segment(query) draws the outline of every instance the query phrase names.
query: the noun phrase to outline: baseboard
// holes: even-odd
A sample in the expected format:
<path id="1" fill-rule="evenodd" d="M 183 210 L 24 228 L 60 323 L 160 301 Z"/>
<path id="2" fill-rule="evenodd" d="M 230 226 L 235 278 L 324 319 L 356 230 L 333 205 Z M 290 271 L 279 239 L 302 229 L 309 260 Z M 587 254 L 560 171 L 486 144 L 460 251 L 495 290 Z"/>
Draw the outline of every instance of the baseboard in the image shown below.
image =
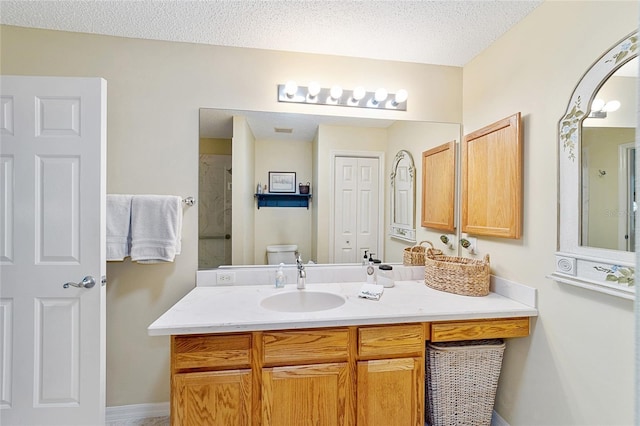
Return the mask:
<path id="1" fill-rule="evenodd" d="M 494 409 L 491 421 L 491 426 L 510 426 L 508 422 L 504 420 Z"/>
<path id="2" fill-rule="evenodd" d="M 169 416 L 170 412 L 170 405 L 168 401 L 163 403 L 158 403 L 138 404 L 121 406 L 107 407 L 106 410 L 106 421 L 108 422 L 157 417 L 162 417 Z"/>

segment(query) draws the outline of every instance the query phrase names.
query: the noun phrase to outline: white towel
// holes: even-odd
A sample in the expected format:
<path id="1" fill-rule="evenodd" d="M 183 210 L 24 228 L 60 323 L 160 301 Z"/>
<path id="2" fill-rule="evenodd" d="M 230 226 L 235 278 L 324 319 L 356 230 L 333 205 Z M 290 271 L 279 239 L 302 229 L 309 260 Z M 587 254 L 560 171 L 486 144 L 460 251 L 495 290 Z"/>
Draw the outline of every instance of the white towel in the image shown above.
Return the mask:
<path id="1" fill-rule="evenodd" d="M 132 195 L 108 194 L 106 208 L 106 261 L 121 261 L 130 255 L 131 243 L 131 213 Z"/>
<path id="2" fill-rule="evenodd" d="M 181 197 L 177 196 L 147 195 L 134 195 L 132 200 L 131 225 L 132 244 L 131 249 L 131 260 L 144 263 L 172 262 L 177 254 L 181 252 L 182 202 Z"/>

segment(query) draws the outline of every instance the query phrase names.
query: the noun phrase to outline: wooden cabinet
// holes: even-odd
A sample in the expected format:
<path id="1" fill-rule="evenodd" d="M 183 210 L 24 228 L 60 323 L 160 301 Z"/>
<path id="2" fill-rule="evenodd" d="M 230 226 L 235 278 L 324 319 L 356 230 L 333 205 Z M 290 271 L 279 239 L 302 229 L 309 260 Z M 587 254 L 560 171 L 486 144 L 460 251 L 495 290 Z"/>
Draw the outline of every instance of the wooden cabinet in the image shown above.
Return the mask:
<path id="1" fill-rule="evenodd" d="M 525 318 L 509 318 L 485 320 L 452 321 L 448 322 L 437 322 L 431 324 L 431 342 L 438 342 L 456 341 L 486 339 L 523 337 L 529 335 L 529 317 Z"/>
<path id="2" fill-rule="evenodd" d="M 456 173 L 455 140 L 423 152 L 422 157 L 422 216 L 421 225 L 425 227 L 451 232 L 455 231 L 455 177 Z"/>
<path id="3" fill-rule="evenodd" d="M 528 335 L 529 318 L 501 319 L 339 327 L 249 332 L 245 333 L 172 336 L 171 379 L 172 386 L 171 407 L 171 424 L 175 426 L 210 425 L 234 425 L 273 426 L 309 424 L 347 426 L 422 426 L 424 422 L 424 372 L 425 340 L 443 341 L 523 336 Z"/>
<path id="4" fill-rule="evenodd" d="M 351 370 L 348 363 L 351 331 L 347 327 L 322 329 L 270 331 L 263 332 L 261 349 L 262 357 L 261 418 L 263 426 L 295 425 L 310 424 L 345 426 L 353 424 L 351 412 L 354 399 L 354 390 Z"/>
<path id="5" fill-rule="evenodd" d="M 308 424 L 346 426 L 352 424 L 350 414 L 352 410 L 350 406 L 352 389 L 349 366 L 347 362 L 266 368 L 262 370 L 263 383 L 262 390 L 262 426 L 301 425 Z"/>
<path id="6" fill-rule="evenodd" d="M 424 326 L 420 323 L 395 325 L 358 327 L 357 396 L 357 424 L 364 426 L 422 426 L 424 422 L 424 363 L 425 343 Z"/>
<path id="7" fill-rule="evenodd" d="M 214 425 L 244 425 L 248 426 L 252 424 L 252 411 L 251 400 L 252 374 L 251 370 L 229 370 L 225 371 L 178 373 L 173 376 L 172 381 L 171 422 L 175 425 L 205 426 Z"/>
<path id="8" fill-rule="evenodd" d="M 248 333 L 242 334 L 172 336 L 171 349 L 172 392 L 171 397 L 171 425 L 252 425 L 254 376 L 251 367 L 252 334 Z"/>
<path id="9" fill-rule="evenodd" d="M 416 426 L 424 424 L 424 357 L 406 358 L 359 361 L 357 365 L 357 424 L 364 426 Z"/>
<path id="10" fill-rule="evenodd" d="M 462 167 L 461 179 L 462 183 L 462 231 L 474 235 L 483 235 L 517 239 L 521 237 L 522 217 L 522 177 L 523 143 L 521 128 L 521 114 L 518 113 L 464 136 L 462 147 L 461 163 Z"/>

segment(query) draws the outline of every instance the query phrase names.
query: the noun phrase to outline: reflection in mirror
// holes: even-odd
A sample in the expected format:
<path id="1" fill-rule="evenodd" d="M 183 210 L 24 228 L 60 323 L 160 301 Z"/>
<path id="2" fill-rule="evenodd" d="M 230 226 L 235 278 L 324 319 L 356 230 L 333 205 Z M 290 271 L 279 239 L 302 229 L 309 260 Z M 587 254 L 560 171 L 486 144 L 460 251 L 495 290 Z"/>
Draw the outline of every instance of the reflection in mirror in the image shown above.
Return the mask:
<path id="1" fill-rule="evenodd" d="M 391 237 L 411 242 L 416 242 L 415 215 L 415 166 L 411 153 L 405 150 L 401 150 L 395 156 L 390 177 L 391 195 Z"/>
<path id="2" fill-rule="evenodd" d="M 262 265 L 268 262 L 267 247 L 271 245 L 297 245 L 304 262 L 327 263 L 348 261 L 335 255 L 343 230 L 338 217 L 362 217 L 339 209 L 336 192 L 336 162 L 345 158 L 366 157 L 379 159 L 379 184 L 376 188 L 377 209 L 375 224 L 375 244 L 371 244 L 375 257 L 387 262 L 400 262 L 407 241 L 390 237 L 386 230 L 392 228 L 390 180 L 383 178 L 390 175 L 395 154 L 402 149 L 414 157 L 426 149 L 460 137 L 460 125 L 456 123 L 438 123 L 386 119 L 202 108 L 200 114 L 201 154 L 231 155 L 231 167 L 222 166 L 219 175 L 204 171 L 208 165 L 203 163 L 200 172 L 200 193 L 199 212 L 200 224 L 199 261 L 200 269 L 214 268 L 223 265 Z M 267 185 L 269 171 L 295 172 L 298 182 L 311 182 L 312 198 L 308 208 L 257 208 L 254 195 L 257 191 L 257 184 Z M 353 261 L 359 262 L 362 258 L 360 239 L 356 237 L 357 226 L 351 238 L 345 238 L 345 244 L 352 244 Z M 409 226 L 421 210 L 417 199 L 410 197 L 405 210 Z M 416 229 L 415 239 L 438 240 L 432 231 Z M 216 180 L 224 187 L 207 200 L 207 192 Z M 420 183 L 414 181 L 410 195 L 420 191 Z M 422 168 L 414 164 L 414 178 Z M 231 233 L 226 227 L 231 221 Z"/>
<path id="3" fill-rule="evenodd" d="M 604 82 L 593 99 L 589 116 L 583 122 L 581 146 L 582 207 L 581 234 L 581 245 L 615 250 L 634 251 L 635 209 L 635 193 L 634 189 L 635 175 L 634 148 L 636 120 L 636 102 L 638 59 L 636 58 L 619 69 Z"/>

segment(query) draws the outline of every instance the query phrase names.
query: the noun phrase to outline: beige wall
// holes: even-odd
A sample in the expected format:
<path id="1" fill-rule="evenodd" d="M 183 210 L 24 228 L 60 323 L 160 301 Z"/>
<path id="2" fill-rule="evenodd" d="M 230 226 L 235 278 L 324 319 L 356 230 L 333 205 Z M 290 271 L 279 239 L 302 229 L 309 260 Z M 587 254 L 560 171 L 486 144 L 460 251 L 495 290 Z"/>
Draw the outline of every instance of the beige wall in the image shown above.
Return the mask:
<path id="1" fill-rule="evenodd" d="M 512 425 L 633 425 L 634 383 L 633 302 L 556 283 L 544 277 L 555 269 L 554 255 L 557 237 L 557 151 L 558 123 L 566 108 L 574 88 L 589 66 L 608 49 L 635 29 L 638 24 L 638 2 L 562 2 L 547 1 L 463 68 L 463 119 L 465 134 L 521 110 L 524 122 L 524 215 L 523 238 L 515 241 L 481 237 L 478 243 L 479 257 L 490 252 L 493 273 L 538 289 L 539 317 L 533 323 L 532 337 L 514 340 L 508 342 L 496 405 L 497 411 Z"/>
<path id="2" fill-rule="evenodd" d="M 200 107 L 246 110 L 310 112 L 306 106 L 276 103 L 276 85 L 291 79 L 301 81 L 318 80 L 324 85 L 339 84 L 346 88 L 362 84 L 366 87 L 406 88 L 410 94 L 408 111 L 375 111 L 356 108 L 322 107 L 323 114 L 359 115 L 377 118 L 398 118 L 447 122 L 462 122 L 462 68 L 328 56 L 154 41 L 0 26 L 0 70 L 1 74 L 104 77 L 108 82 L 107 189 L 108 193 L 158 193 L 196 196 L 198 189 L 198 120 Z M 107 406 L 169 401 L 169 338 L 147 336 L 146 327 L 194 286 L 197 266 L 197 206 L 185 210 L 182 253 L 173 264 L 141 265 L 126 262 L 108 264 L 107 319 Z M 251 171 L 255 160 L 251 153 L 252 136 L 245 123 L 234 124 L 234 136 L 242 137 L 242 143 L 233 145 L 235 158 L 237 149 L 246 151 L 249 156 L 243 174 L 234 164 L 234 225 L 234 241 L 253 241 L 253 223 L 255 180 Z M 246 243 L 234 256 L 234 263 L 253 263 L 254 243 Z"/>
<path id="3" fill-rule="evenodd" d="M 317 209 L 317 228 L 314 232 L 317 237 L 316 241 L 317 259 L 318 263 L 329 263 L 330 255 L 333 250 L 331 246 L 330 223 L 333 188 L 331 187 L 333 166 L 331 164 L 332 155 L 348 152 L 358 156 L 366 156 L 372 153 L 385 153 L 387 144 L 387 130 L 383 128 L 370 128 L 326 125 L 322 124 L 318 129 L 316 162 L 318 175 L 313 185 L 317 195 L 314 199 L 314 209 Z"/>
<path id="4" fill-rule="evenodd" d="M 460 142 L 461 126 L 457 124 L 443 123 L 409 122 L 397 122 L 388 128 L 388 140 L 386 160 L 386 178 L 390 174 L 396 153 L 401 150 L 405 150 L 411 153 L 416 169 L 416 204 L 415 208 L 416 224 L 416 243 L 423 241 L 429 241 L 448 255 L 456 255 L 458 251 L 451 251 L 438 239 L 443 232 L 421 226 L 422 205 L 422 152 L 451 141 Z M 408 247 L 407 243 L 387 236 L 385 242 L 385 262 L 402 262 L 404 248 Z M 389 232 L 390 214 L 390 202 L 386 202 L 385 215 L 385 235 Z M 389 199 L 391 191 L 389 178 L 385 181 L 385 195 Z"/>
<path id="5" fill-rule="evenodd" d="M 254 264 L 267 264 L 266 246 L 276 244 L 296 244 L 305 263 L 311 258 L 311 210 L 303 208 L 276 207 L 278 208 L 261 208 L 255 211 L 255 247 Z M 297 183 L 303 183 L 310 182 L 312 177 L 312 150 L 311 142 L 303 141 L 279 141 L 257 140 L 255 156 L 255 181 L 268 186 L 269 171 L 296 172 L 296 191 L 298 190 Z M 309 208 L 313 208 L 313 202 Z"/>

